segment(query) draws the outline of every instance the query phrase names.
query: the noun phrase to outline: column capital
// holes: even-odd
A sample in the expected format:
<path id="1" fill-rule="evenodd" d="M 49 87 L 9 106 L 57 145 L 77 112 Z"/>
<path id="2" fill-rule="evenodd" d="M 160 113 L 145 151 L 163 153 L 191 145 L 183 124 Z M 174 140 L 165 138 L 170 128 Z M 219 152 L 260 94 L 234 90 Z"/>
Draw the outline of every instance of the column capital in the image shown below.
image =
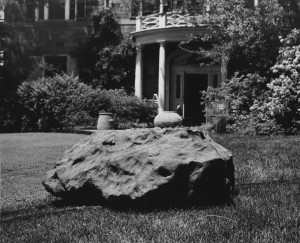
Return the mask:
<path id="1" fill-rule="evenodd" d="M 138 50 L 142 50 L 145 45 L 144 44 L 136 43 L 136 47 Z"/>
<path id="2" fill-rule="evenodd" d="M 165 46 L 166 45 L 166 41 L 164 40 L 160 40 L 156 42 L 159 44 L 161 45 L 159 46 Z"/>

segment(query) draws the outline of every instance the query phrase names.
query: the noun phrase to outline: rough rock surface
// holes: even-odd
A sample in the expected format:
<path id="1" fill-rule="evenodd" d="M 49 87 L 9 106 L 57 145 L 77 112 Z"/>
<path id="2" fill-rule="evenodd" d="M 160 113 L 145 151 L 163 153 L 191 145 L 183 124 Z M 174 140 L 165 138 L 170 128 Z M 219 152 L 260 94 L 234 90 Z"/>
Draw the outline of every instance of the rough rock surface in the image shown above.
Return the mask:
<path id="1" fill-rule="evenodd" d="M 73 146 L 70 150 L 66 151 L 63 157 L 47 175 L 43 183 L 47 191 L 55 196 L 65 198 L 93 200 L 118 206 L 141 204 L 170 205 L 180 205 L 190 203 L 213 203 L 230 199 L 234 184 L 234 166 L 232 160 L 232 153 L 213 141 L 208 135 L 196 128 L 154 128 L 152 129 L 138 129 L 99 131 Z"/>

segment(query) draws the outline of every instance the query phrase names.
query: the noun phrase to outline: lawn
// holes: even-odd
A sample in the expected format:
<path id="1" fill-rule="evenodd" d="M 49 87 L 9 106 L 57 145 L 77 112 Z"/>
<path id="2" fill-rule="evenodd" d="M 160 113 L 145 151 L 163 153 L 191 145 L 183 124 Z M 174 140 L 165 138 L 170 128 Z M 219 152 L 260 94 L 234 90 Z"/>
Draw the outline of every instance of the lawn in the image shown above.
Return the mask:
<path id="1" fill-rule="evenodd" d="M 1 202 L 2 206 L 1 219 L 1 242 L 8 242 L 300 242 L 300 137 L 237 137 L 228 135 L 220 136 L 213 136 L 215 140 L 233 152 L 236 169 L 236 178 L 238 194 L 235 198 L 234 205 L 202 208 L 198 207 L 181 209 L 171 208 L 167 210 L 139 211 L 119 211 L 99 206 L 54 206 L 41 185 L 41 181 L 46 171 L 50 169 L 66 149 L 87 135 L 65 134 L 32 134 L 1 134 L 1 176 L 2 182 L 1 191 L 2 195 Z"/>

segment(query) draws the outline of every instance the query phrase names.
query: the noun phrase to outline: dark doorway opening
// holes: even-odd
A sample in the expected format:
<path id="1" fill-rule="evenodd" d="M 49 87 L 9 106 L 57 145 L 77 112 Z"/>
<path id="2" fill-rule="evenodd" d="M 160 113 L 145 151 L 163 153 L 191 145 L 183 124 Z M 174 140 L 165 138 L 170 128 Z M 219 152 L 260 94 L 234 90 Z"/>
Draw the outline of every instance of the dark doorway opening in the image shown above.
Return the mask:
<path id="1" fill-rule="evenodd" d="M 205 115 L 205 105 L 201 104 L 202 100 L 202 93 L 200 93 L 204 90 L 207 90 L 208 84 L 208 74 L 185 74 L 184 91 L 184 100 L 185 120 L 189 123 L 195 124 L 199 125 L 206 122 Z"/>

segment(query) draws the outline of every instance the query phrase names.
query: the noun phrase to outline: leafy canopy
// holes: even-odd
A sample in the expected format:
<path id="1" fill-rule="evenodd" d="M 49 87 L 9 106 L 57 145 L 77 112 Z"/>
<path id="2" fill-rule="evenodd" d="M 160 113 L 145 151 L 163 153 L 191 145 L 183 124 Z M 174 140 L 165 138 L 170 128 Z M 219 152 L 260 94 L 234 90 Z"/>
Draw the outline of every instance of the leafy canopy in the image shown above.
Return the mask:
<path id="1" fill-rule="evenodd" d="M 135 49 L 135 45 L 130 40 L 123 37 L 118 23 L 115 19 L 113 13 L 110 11 L 103 11 L 91 18 L 89 32 L 88 40 L 78 51 L 76 55 L 77 57 L 80 77 L 83 82 L 93 85 L 95 87 L 101 87 L 107 89 L 118 88 L 125 87 L 128 91 L 132 91 L 134 76 L 134 67 L 136 50 Z"/>
<path id="2" fill-rule="evenodd" d="M 268 73 L 271 66 L 275 63 L 281 43 L 279 39 L 279 35 L 286 36 L 297 24 L 295 16 L 295 11 L 289 11 L 290 4 L 284 8 L 279 4 L 277 0 L 261 0 L 257 8 L 249 8 L 245 1 L 235 0 L 230 1 L 222 0 L 214 0 L 212 3 L 212 13 L 217 20 L 216 24 L 209 27 L 210 31 L 204 34 L 191 36 L 188 41 L 183 42 L 178 46 L 187 51 L 196 54 L 199 63 L 206 64 L 214 64 L 219 63 L 223 60 L 228 62 L 228 73 L 230 77 L 237 71 L 244 74 L 258 72 L 262 74 Z"/>

